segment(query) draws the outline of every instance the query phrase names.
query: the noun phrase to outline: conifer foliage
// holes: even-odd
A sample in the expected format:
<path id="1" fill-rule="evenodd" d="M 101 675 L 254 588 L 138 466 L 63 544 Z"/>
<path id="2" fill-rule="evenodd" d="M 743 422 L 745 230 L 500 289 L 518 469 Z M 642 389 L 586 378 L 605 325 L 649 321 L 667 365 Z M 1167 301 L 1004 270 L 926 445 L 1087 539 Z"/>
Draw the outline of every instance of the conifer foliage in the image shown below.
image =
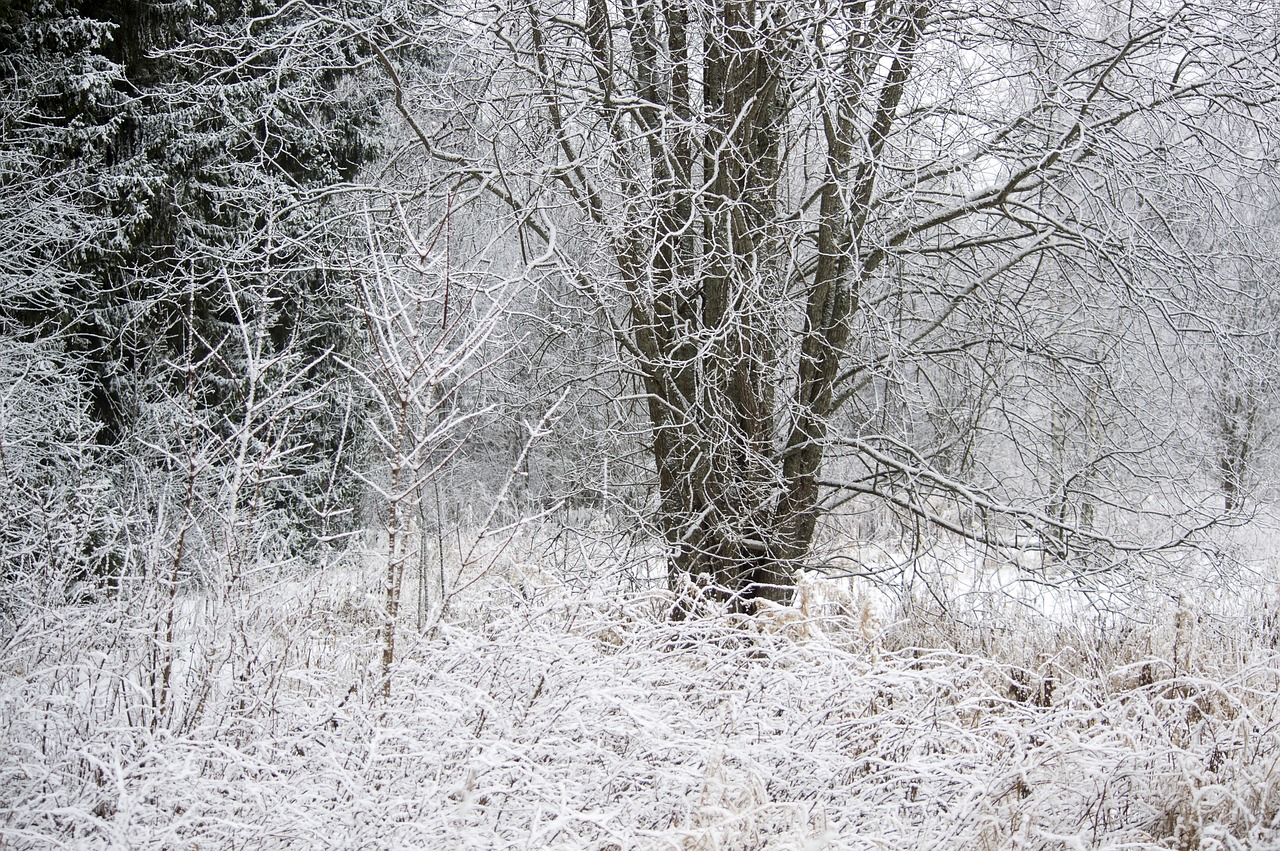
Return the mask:
<path id="1" fill-rule="evenodd" d="M 301 525 L 342 482 L 334 456 L 352 440 L 335 356 L 351 346 L 350 280 L 334 260 L 342 254 L 341 202 L 332 190 L 351 180 L 376 151 L 374 91 L 348 85 L 360 63 L 311 11 L 276 3 L 51 2 L 20 1 L 0 7 L 0 182 L 3 252 L 0 315 L 7 383 L 4 445 L 48 456 L 42 465 L 12 458 L 6 468 L 10 488 L 48 503 L 51 488 L 31 477 L 52 476 L 76 494 L 90 483 L 109 494 L 147 494 L 107 513 L 154 512 L 165 483 L 134 487 L 140 478 L 181 478 L 253 456 L 270 457 L 255 486 L 259 507 L 276 515 L 286 546 L 297 548 Z M 46 504 L 9 534 L 12 552 L 48 519 Z M 83 556 L 85 572 L 110 573 L 99 556 Z M 55 420 L 76 439 L 40 438 Z M 78 532 L 69 550 L 86 553 L 96 547 Z"/>

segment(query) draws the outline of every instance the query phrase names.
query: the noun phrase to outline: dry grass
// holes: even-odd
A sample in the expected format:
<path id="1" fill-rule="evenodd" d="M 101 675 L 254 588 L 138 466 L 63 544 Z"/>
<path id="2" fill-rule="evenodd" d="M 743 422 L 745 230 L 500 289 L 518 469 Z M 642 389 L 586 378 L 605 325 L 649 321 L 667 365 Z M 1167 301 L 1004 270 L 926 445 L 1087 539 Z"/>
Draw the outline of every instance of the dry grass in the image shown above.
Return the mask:
<path id="1" fill-rule="evenodd" d="M 377 569 L 344 569 L 274 580 L 260 574 L 250 594 L 181 596 L 174 646 L 157 647 L 157 610 L 121 602 L 32 612 L 0 655 L 0 845 L 6 848 L 447 848 L 720 849 L 1275 848 L 1280 842 L 1280 657 L 1262 632 L 1252 635 L 1178 620 L 1177 608 L 1151 614 L 1155 625 L 1118 634 L 1080 623 L 1054 624 L 1015 604 L 963 621 L 920 606 L 898 611 L 812 579 L 800 606 L 747 622 L 709 606 L 694 620 L 672 625 L 665 593 L 557 583 L 551 571 L 514 559 L 455 599 L 446 616 L 423 634 L 406 625 L 391 701 L 376 698 Z M 158 670 L 171 658 L 169 691 L 158 693 Z"/>

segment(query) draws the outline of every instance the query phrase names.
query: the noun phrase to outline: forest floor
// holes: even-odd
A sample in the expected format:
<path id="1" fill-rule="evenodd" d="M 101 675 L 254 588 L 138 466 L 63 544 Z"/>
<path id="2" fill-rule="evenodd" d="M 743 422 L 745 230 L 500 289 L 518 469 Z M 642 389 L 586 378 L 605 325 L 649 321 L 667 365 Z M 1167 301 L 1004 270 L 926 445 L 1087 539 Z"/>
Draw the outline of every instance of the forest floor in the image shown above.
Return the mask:
<path id="1" fill-rule="evenodd" d="M 669 594 L 597 577 L 589 582 L 507 559 L 419 629 L 411 610 L 404 621 L 389 699 L 378 682 L 380 571 L 376 562 L 302 573 L 260 572 L 229 590 L 155 594 L 30 612 L 0 649 L 0 848 L 240 849 L 545 848 L 584 849 L 1002 849 L 1006 848 L 1259 849 L 1280 847 L 1280 654 L 1275 620 L 1220 618 L 1190 599 L 1122 619 L 1052 618 L 997 593 L 956 616 L 920 603 L 892 606 L 857 589 L 808 576 L 798 606 L 743 619 L 708 604 L 696 618 L 673 624 Z"/>

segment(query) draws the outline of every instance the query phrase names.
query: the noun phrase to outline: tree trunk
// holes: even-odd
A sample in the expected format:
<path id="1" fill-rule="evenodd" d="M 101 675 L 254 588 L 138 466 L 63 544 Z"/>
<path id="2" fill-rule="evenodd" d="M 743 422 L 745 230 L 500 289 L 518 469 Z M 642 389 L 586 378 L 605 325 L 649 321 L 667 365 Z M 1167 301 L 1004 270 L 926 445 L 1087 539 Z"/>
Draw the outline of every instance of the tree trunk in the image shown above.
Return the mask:
<path id="1" fill-rule="evenodd" d="M 746 606 L 755 598 L 789 602 L 795 568 L 807 557 L 815 533 L 820 495 L 818 481 L 838 377 L 857 303 L 857 280 L 874 266 L 858 264 L 854 234 L 866 216 L 876 172 L 870 160 L 851 168 L 865 101 L 862 91 L 846 90 L 831 107 L 835 123 L 826 128 L 826 179 L 821 189 L 815 264 L 798 278 L 788 253 L 797 235 L 779 201 L 779 182 L 791 102 L 786 67 L 801 28 L 783 6 L 746 0 L 720 0 L 702 34 L 702 134 L 696 146 L 686 124 L 696 111 L 689 101 L 688 12 L 682 4 L 638 4 L 628 21 L 643 123 L 651 134 L 647 148 L 653 235 L 628 232 L 614 247 L 631 299 L 631 323 L 649 406 L 662 507 L 660 521 L 672 554 L 672 583 L 702 575 Z M 920 7 L 890 24 L 893 60 L 874 100 L 874 122 L 863 138 L 871 159 L 878 157 L 897 109 L 924 17 Z M 784 306 L 796 288 L 807 292 L 799 359 L 791 381 L 780 375 L 776 341 L 787 334 Z M 847 35 L 845 75 L 864 79 L 876 73 L 865 52 L 870 35 Z M 665 33 L 670 77 L 658 80 L 659 33 Z M 779 410 L 776 389 L 795 386 L 789 409 Z M 608 54 L 605 44 L 596 44 L 596 56 Z"/>

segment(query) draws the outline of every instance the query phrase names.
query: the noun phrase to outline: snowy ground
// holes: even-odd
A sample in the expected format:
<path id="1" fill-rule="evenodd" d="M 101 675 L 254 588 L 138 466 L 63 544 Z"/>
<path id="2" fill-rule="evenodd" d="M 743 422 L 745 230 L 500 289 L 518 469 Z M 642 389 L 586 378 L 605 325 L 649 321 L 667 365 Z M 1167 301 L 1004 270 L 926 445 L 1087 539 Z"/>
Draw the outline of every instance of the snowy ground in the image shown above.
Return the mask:
<path id="1" fill-rule="evenodd" d="M 670 599 L 661 592 L 556 582 L 546 570 L 510 566 L 460 595 L 436 627 L 420 634 L 407 614 L 391 700 L 381 700 L 376 682 L 377 570 L 348 569 L 257 583 L 237 594 L 184 593 L 175 601 L 174 636 L 169 642 L 164 598 L 56 609 L 29 618 L 0 652 L 0 848 L 307 849 L 457 848 L 672 849 L 1280 848 L 1280 662 L 1273 624 L 1222 626 L 1186 601 L 1140 628 L 1108 634 L 1092 625 L 1051 623 L 1020 605 L 996 605 L 965 627 L 920 607 L 910 613 L 812 580 L 802 606 L 748 622 L 710 608 L 692 622 L 669 623 Z"/>

